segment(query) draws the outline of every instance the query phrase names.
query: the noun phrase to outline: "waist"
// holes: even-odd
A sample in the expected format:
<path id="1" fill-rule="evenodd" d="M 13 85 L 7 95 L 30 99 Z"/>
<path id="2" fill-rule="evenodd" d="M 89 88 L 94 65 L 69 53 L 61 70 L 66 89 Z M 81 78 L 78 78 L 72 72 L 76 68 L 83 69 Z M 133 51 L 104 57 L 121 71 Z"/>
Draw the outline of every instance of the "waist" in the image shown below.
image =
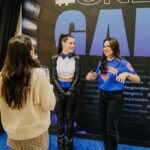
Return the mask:
<path id="1" fill-rule="evenodd" d="M 65 82 L 73 82 L 74 81 L 74 77 L 68 78 L 57 77 L 57 80 Z"/>
<path id="2" fill-rule="evenodd" d="M 100 90 L 100 93 L 103 94 L 122 94 L 124 92 L 122 90 L 114 91 L 108 91 Z"/>

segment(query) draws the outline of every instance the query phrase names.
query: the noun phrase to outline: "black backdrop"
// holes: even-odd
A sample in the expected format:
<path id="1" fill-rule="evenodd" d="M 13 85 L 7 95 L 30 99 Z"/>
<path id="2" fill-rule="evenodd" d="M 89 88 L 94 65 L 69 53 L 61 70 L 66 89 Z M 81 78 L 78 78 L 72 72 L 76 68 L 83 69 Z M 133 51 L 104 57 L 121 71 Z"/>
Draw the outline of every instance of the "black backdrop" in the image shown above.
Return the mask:
<path id="1" fill-rule="evenodd" d="M 0 0 L 0 70 L 2 69 L 3 65 L 7 50 L 7 44 L 9 40 L 12 36 L 14 36 L 16 29 L 16 27 L 19 15 L 20 9 L 21 3 L 22 5 L 22 0 L 12 0 L 14 1 L 8 0 Z M 0 132 L 4 131 L 3 130 L 1 122 L 1 116 L 0 118 Z"/>
<path id="2" fill-rule="evenodd" d="M 50 59 L 52 55 L 56 54 L 56 49 L 59 35 L 62 33 L 70 33 L 76 38 L 76 53 L 81 56 L 81 70 L 82 70 L 80 83 L 78 87 L 77 103 L 75 117 L 75 123 L 74 123 L 76 135 L 81 136 L 95 138 L 101 137 L 101 133 L 98 110 L 98 102 L 99 96 L 97 84 L 96 82 L 86 82 L 85 77 L 86 73 L 91 70 L 95 70 L 102 53 L 102 40 L 108 36 L 115 36 L 119 41 L 123 57 L 129 61 L 140 76 L 142 80 L 140 84 L 134 84 L 128 81 L 126 83 L 124 95 L 124 107 L 119 126 L 120 126 L 120 133 L 121 141 L 124 142 L 133 144 L 145 145 L 150 146 L 150 101 L 150 29 L 149 31 L 150 23 L 150 1 L 134 0 L 122 0 L 118 1 L 110 0 L 96 0 L 92 1 L 78 0 L 54 0 L 56 1 L 48 0 L 25 0 L 23 7 L 23 32 L 31 37 L 34 44 L 37 45 L 37 52 L 42 63 L 50 67 Z M 55 113 L 53 113 L 51 131 L 55 133 L 55 129 L 57 120 Z"/>
<path id="3" fill-rule="evenodd" d="M 23 0 L 13 0 L 15 1 L 7 0 L 0 0 L 0 70 L 2 69 L 7 49 L 7 44 L 9 39 L 13 36 L 14 36 L 16 29 L 18 18 L 20 10 L 20 6 L 21 6 Z"/>

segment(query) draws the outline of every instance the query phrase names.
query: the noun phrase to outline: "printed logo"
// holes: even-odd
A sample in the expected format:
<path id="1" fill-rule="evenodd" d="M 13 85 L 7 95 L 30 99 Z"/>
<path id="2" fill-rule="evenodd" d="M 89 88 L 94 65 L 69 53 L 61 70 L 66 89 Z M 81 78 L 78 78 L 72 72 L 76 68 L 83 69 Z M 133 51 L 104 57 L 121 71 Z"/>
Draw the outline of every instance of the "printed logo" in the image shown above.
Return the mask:
<path id="1" fill-rule="evenodd" d="M 108 65 L 107 69 L 108 67 L 108 71 L 116 75 L 117 75 L 118 71 L 116 68 L 110 67 Z"/>
<path id="2" fill-rule="evenodd" d="M 102 78 L 105 82 L 109 77 L 109 74 L 102 74 Z"/>
<path id="3" fill-rule="evenodd" d="M 75 3 L 75 0 L 55 0 L 55 4 L 59 5 L 60 7 L 63 3 L 64 4 L 67 6 L 69 5 L 67 4 L 71 4 Z"/>

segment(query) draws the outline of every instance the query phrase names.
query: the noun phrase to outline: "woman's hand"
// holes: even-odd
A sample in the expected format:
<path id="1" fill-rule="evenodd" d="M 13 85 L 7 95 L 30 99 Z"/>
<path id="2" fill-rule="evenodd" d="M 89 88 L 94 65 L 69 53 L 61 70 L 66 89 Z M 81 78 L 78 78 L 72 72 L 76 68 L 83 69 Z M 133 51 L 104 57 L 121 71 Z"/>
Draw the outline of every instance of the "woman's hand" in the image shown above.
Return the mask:
<path id="1" fill-rule="evenodd" d="M 122 83 L 124 83 L 127 78 L 128 78 L 129 74 L 130 73 L 124 72 L 120 74 L 116 77 L 116 81 Z"/>
<path id="2" fill-rule="evenodd" d="M 98 75 L 97 74 L 96 72 L 91 71 L 87 74 L 86 79 L 87 80 L 92 81 L 96 80 Z"/>

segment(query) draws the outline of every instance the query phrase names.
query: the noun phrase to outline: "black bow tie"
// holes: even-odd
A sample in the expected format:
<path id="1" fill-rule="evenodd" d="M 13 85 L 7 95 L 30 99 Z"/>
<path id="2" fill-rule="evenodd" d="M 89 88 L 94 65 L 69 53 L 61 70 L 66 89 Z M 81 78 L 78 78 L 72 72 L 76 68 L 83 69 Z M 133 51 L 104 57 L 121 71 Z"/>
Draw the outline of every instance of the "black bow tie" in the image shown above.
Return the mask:
<path id="1" fill-rule="evenodd" d="M 66 57 L 70 58 L 74 56 L 76 54 L 72 53 L 67 54 L 61 53 L 60 55 L 64 60 Z"/>

